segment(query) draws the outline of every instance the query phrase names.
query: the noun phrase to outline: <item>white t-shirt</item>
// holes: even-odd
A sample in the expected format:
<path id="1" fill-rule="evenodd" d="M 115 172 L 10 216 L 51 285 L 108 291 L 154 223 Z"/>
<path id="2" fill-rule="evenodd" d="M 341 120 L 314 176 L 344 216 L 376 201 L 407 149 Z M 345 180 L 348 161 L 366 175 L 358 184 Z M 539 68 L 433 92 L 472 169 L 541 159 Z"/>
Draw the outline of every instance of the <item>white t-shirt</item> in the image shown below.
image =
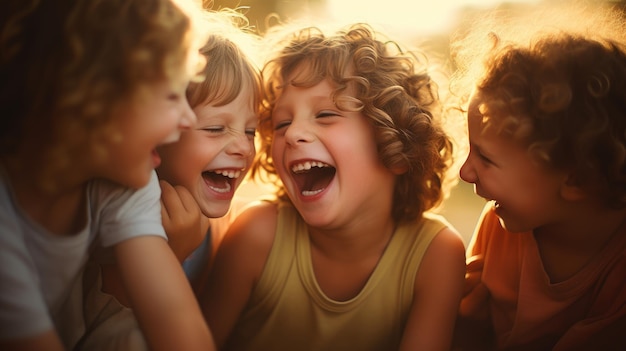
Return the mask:
<path id="1" fill-rule="evenodd" d="M 88 213 L 88 222 L 83 230 L 72 236 L 53 235 L 28 218 L 16 205 L 6 174 L 0 168 L 0 339 L 33 336 L 55 328 L 61 337 L 66 347 L 71 348 L 84 331 L 84 323 L 82 317 L 82 286 L 81 273 L 92 246 L 110 247 L 129 238 L 146 235 L 157 235 L 167 238 L 161 222 L 160 207 L 160 189 L 155 171 L 148 185 L 138 190 L 131 190 L 105 180 L 94 180 L 89 184 L 87 193 Z"/>

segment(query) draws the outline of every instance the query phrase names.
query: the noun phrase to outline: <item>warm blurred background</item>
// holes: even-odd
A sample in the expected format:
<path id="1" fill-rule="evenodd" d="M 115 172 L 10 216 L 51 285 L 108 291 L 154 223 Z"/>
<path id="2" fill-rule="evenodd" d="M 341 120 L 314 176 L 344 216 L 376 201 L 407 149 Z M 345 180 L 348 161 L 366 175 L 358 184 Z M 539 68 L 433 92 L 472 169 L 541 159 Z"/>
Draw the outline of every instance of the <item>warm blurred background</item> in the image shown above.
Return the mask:
<path id="1" fill-rule="evenodd" d="M 508 1 L 490 0 L 348 0 L 213 0 L 208 6 L 213 9 L 228 8 L 237 8 L 248 17 L 250 23 L 261 35 L 267 28 L 268 18 L 279 18 L 284 21 L 307 19 L 314 24 L 316 20 L 345 23 L 352 22 L 366 22 L 384 29 L 386 33 L 406 43 L 414 42 L 421 47 L 427 47 L 429 54 L 444 58 L 448 57 L 449 39 L 467 23 L 467 19 L 480 15 L 482 11 L 493 9 L 515 12 L 522 12 L 538 6 L 551 5 L 566 5 L 573 0 L 512 0 Z M 442 212 L 453 225 L 460 231 L 467 243 L 472 233 L 478 217 L 485 202 L 474 194 L 472 185 L 460 181 L 444 204 Z M 587 7 L 608 6 L 622 12 L 626 6 L 626 0 L 588 0 L 583 2 Z M 246 183 L 239 191 L 239 196 L 245 199 L 253 198 L 265 191 L 254 184 Z"/>

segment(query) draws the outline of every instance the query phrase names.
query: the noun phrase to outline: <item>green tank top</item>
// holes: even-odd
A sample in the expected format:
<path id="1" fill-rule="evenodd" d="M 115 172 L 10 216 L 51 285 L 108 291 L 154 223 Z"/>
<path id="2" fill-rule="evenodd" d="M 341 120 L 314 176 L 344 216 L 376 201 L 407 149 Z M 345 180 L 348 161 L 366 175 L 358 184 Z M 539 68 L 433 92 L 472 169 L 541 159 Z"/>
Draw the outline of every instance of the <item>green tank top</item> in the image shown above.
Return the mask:
<path id="1" fill-rule="evenodd" d="M 347 301 L 336 301 L 327 297 L 317 285 L 311 261 L 308 232 L 305 224 L 294 208 L 290 206 L 280 206 L 275 239 L 261 277 L 239 319 L 227 344 L 227 350 L 284 351 L 316 350 L 325 351 L 394 350 L 398 348 L 412 302 L 415 277 L 424 254 L 434 236 L 449 225 L 442 217 L 428 214 L 418 222 L 404 225 L 397 228 L 377 266 L 359 295 Z"/>

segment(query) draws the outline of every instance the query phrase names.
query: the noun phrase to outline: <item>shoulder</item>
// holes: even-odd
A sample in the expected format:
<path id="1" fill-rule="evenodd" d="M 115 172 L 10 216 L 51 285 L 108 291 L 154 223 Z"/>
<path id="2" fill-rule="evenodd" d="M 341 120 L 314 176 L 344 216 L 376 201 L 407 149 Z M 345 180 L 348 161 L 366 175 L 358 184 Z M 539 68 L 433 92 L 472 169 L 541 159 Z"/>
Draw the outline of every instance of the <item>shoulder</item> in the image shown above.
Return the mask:
<path id="1" fill-rule="evenodd" d="M 153 170 L 149 183 L 144 187 L 137 189 L 131 189 L 103 180 L 95 180 L 90 183 L 89 199 L 94 230 L 100 233 L 103 247 L 111 246 L 129 238 L 146 235 L 156 235 L 165 239 L 166 237 L 161 220 L 161 205 L 160 201 L 161 191 L 156 174 Z"/>
<path id="2" fill-rule="evenodd" d="M 158 178 L 156 172 L 152 171 L 149 182 L 141 188 L 137 189 L 129 188 L 105 179 L 94 179 L 89 184 L 89 195 L 91 204 L 100 207 L 125 207 L 129 209 L 138 206 L 151 206 L 160 201 L 161 191 Z"/>
<path id="3" fill-rule="evenodd" d="M 269 235 L 273 238 L 274 229 L 276 228 L 278 213 L 278 204 L 266 201 L 255 201 L 242 210 L 232 222 L 228 230 L 226 235 L 231 236 L 245 237 L 249 239 L 262 241 L 267 240 Z"/>
<path id="4" fill-rule="evenodd" d="M 274 203 L 262 201 L 252 204 L 239 213 L 229 227 L 217 250 L 216 259 L 216 267 L 226 267 L 230 270 L 239 268 L 249 272 L 249 267 L 254 267 L 254 275 L 258 276 L 267 259 L 273 243 L 277 224 L 278 210 L 278 206 Z"/>
<path id="5" fill-rule="evenodd" d="M 465 246 L 462 238 L 458 232 L 452 227 L 446 226 L 439 230 L 430 243 L 425 253 L 421 263 L 416 282 L 416 287 L 419 285 L 429 285 L 431 282 L 436 281 L 445 277 L 449 277 L 454 280 L 463 279 L 465 271 Z"/>
<path id="6" fill-rule="evenodd" d="M 465 258 L 465 246 L 462 237 L 454 228 L 446 226 L 439 231 L 432 240 L 426 253 L 424 259 L 431 259 L 439 261 L 445 261 L 449 260 L 453 263 L 460 260 L 464 266 Z"/>

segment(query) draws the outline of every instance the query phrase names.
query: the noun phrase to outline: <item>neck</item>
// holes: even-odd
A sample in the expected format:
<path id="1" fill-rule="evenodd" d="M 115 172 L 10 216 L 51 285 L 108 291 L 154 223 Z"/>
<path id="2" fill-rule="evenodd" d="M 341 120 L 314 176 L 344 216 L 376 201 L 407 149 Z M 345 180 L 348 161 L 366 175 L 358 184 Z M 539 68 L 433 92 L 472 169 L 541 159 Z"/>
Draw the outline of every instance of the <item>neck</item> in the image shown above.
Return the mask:
<path id="1" fill-rule="evenodd" d="M 609 243 L 613 237 L 623 231 L 626 223 L 626 210 L 609 210 L 605 208 L 598 208 L 594 209 L 586 209 L 585 213 L 578 213 L 567 222 L 554 226 L 538 228 L 533 233 L 546 271 L 553 282 L 561 281 L 570 277 L 585 267 L 590 261 L 594 260 Z"/>
<path id="2" fill-rule="evenodd" d="M 395 230 L 395 223 L 387 216 L 385 220 L 377 221 L 373 221 L 366 219 L 352 223 L 347 227 L 327 229 L 308 227 L 311 245 L 313 250 L 318 252 L 329 258 L 340 260 L 357 260 L 362 256 L 378 255 L 382 254 Z"/>
<path id="3" fill-rule="evenodd" d="M 28 217 L 51 233 L 61 235 L 71 235 L 83 228 L 86 220 L 86 182 L 79 181 L 69 173 L 47 180 L 42 181 L 41 170 L 36 168 L 37 159 L 17 157 L 4 159 L 3 161 L 15 200 L 21 211 Z M 26 159 L 30 161 L 28 163 L 20 161 Z"/>

